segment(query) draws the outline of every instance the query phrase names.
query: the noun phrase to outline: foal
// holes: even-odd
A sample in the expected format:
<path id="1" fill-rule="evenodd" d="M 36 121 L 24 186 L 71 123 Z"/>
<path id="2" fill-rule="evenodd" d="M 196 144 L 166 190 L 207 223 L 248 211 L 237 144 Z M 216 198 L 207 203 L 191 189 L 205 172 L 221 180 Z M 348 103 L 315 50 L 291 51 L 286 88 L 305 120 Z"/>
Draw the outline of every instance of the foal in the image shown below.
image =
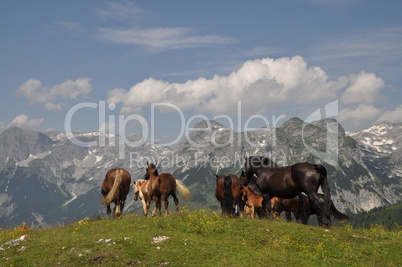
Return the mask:
<path id="1" fill-rule="evenodd" d="M 251 189 L 246 186 L 242 190 L 242 200 L 246 201 L 245 208 L 246 213 L 248 218 L 249 218 L 255 219 L 255 213 L 257 213 L 260 218 L 265 217 L 264 212 L 265 214 L 269 211 L 267 209 L 264 211 L 262 203 L 263 203 L 263 197 L 255 194 L 254 193 Z"/>
<path id="2" fill-rule="evenodd" d="M 290 199 L 284 199 L 277 197 L 273 197 L 270 202 L 273 213 L 275 217 L 279 218 L 281 212 L 285 211 L 286 220 L 290 223 L 292 221 L 291 214 L 292 211 L 298 223 L 302 222 L 301 221 L 301 218 L 299 210 L 299 196 L 295 197 Z M 270 217 L 272 217 L 272 213 L 270 213 Z"/>

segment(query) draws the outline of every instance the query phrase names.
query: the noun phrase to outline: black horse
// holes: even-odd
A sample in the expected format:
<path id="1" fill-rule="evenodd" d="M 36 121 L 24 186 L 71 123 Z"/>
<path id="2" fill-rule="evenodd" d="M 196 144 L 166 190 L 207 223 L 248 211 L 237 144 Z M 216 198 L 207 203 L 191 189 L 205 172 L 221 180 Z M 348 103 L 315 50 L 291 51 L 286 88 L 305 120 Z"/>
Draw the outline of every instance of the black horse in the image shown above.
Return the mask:
<path id="1" fill-rule="evenodd" d="M 306 194 L 315 206 L 319 214 L 320 225 L 328 228 L 331 226 L 330 207 L 331 202 L 330 191 L 327 179 L 327 172 L 325 166 L 318 164 L 313 164 L 306 162 L 284 167 L 280 167 L 274 162 L 268 158 L 257 156 L 251 156 L 246 158 L 245 167 L 246 182 L 251 182 L 253 175 L 257 176 L 256 181 L 257 185 L 261 192 L 261 194 L 264 198 L 265 205 L 270 202 L 271 197 L 292 198 L 297 196 L 302 192 Z M 317 192 L 320 185 L 325 196 L 323 206 L 317 196 Z M 268 211 L 271 212 L 271 208 L 268 204 Z"/>

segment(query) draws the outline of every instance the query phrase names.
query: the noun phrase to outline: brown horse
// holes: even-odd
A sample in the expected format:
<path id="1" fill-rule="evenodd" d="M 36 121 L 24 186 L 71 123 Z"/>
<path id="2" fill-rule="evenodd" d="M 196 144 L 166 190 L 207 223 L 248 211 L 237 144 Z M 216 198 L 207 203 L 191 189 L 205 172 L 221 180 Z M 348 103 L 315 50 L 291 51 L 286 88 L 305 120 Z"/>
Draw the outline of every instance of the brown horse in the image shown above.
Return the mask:
<path id="1" fill-rule="evenodd" d="M 107 206 L 107 214 L 109 218 L 111 214 L 111 210 L 110 205 L 112 202 L 115 204 L 114 211 L 114 217 L 121 218 L 123 210 L 125 201 L 130 189 L 131 179 L 131 175 L 127 170 L 123 169 L 113 169 L 108 171 L 102 184 L 101 188 L 101 192 L 104 198 L 102 202 L 103 205 Z"/>
<path id="2" fill-rule="evenodd" d="M 327 173 L 326 169 L 323 165 L 313 164 L 306 162 L 284 167 L 279 167 L 271 160 L 267 158 L 256 156 L 251 156 L 246 158 L 245 167 L 245 175 L 248 182 L 252 180 L 253 175 L 257 175 L 256 183 L 261 192 L 265 203 L 269 203 L 272 197 L 278 197 L 287 199 L 297 197 L 301 192 L 305 193 L 314 204 L 317 210 L 320 215 L 319 220 L 321 220 L 320 224 L 328 228 L 331 226 L 330 207 L 330 191 L 327 179 Z M 325 197 L 322 205 L 317 196 L 317 192 L 320 185 Z M 270 204 L 268 207 L 271 210 Z"/>
<path id="3" fill-rule="evenodd" d="M 315 205 L 311 202 L 309 198 L 303 194 L 301 194 L 300 196 L 299 194 L 300 200 L 300 210 L 301 222 L 304 224 L 308 224 L 309 217 L 312 215 L 316 214 L 319 225 L 323 226 L 320 224 L 322 220 L 319 219 L 320 214 L 316 209 Z M 333 201 L 331 199 L 330 210 L 330 214 L 336 219 L 340 221 L 348 220 L 351 218 L 350 217 L 342 213 L 339 210 L 338 211 L 334 205 Z M 322 204 L 325 200 L 325 198 L 323 194 L 317 194 L 318 199 Z"/>
<path id="4" fill-rule="evenodd" d="M 146 175 L 145 173 L 144 179 L 149 181 L 147 190 L 148 194 L 146 200 L 146 206 L 144 212 L 144 216 L 147 216 L 149 211 L 149 207 L 152 199 L 155 195 L 158 198 L 157 207 L 161 207 L 161 202 L 163 199 L 164 203 L 165 215 L 168 215 L 168 204 L 169 206 L 168 198 L 170 195 L 173 197 L 176 207 L 177 214 L 179 211 L 179 201 L 176 194 L 176 189 L 180 192 L 181 196 L 187 201 L 191 196 L 191 194 L 187 187 L 179 180 L 176 180 L 174 176 L 168 173 L 163 173 L 159 174 L 156 168 L 156 164 L 149 164 L 147 161 Z"/>
<path id="5" fill-rule="evenodd" d="M 148 185 L 150 181 L 141 179 L 136 182 L 135 180 L 133 186 L 134 196 L 134 200 L 137 201 L 139 197 L 142 203 L 144 215 L 146 214 L 146 200 L 148 196 Z M 161 204 L 156 196 L 153 196 L 152 201 L 153 199 L 155 203 L 155 207 L 152 213 L 152 216 L 155 216 L 157 211 L 159 211 L 159 215 L 161 215 Z"/>
<path id="6" fill-rule="evenodd" d="M 241 189 L 242 187 L 239 180 L 236 175 L 232 174 L 226 175 L 216 175 L 216 182 L 215 195 L 217 199 L 221 204 L 222 214 L 226 216 L 230 216 L 234 215 L 236 211 L 239 212 L 242 208 L 239 202 L 240 202 L 242 197 L 241 194 Z"/>
<path id="7" fill-rule="evenodd" d="M 256 194 L 248 187 L 246 186 L 241 190 L 242 194 L 242 198 L 245 202 L 245 206 L 244 209 L 246 213 L 248 218 L 256 219 L 255 218 L 255 214 L 257 213 L 260 219 L 261 218 L 266 217 L 265 215 L 267 214 L 268 210 L 263 210 L 263 197 Z"/>
<path id="8" fill-rule="evenodd" d="M 301 221 L 299 209 L 299 196 L 295 197 L 290 199 L 284 199 L 276 197 L 271 198 L 270 204 L 271 204 L 272 211 L 274 216 L 278 218 L 283 211 L 285 212 L 286 219 L 288 222 L 292 222 L 291 213 L 292 211 L 298 223 L 299 222 Z M 270 213 L 270 217 L 272 217 L 272 213 Z"/>

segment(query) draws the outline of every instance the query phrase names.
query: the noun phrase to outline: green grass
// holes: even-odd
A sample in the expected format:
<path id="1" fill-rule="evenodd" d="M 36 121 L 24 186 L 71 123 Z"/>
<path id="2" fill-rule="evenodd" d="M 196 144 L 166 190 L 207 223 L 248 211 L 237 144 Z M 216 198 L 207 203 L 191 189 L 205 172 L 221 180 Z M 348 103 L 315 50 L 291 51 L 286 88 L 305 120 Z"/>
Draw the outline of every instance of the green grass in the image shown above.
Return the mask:
<path id="1" fill-rule="evenodd" d="M 0 245 L 26 234 L 31 237 L 13 246 L 3 244 L 4 251 L 0 251 L 0 266 L 80 266 L 87 265 L 130 266 L 156 266 L 160 265 L 175 266 L 312 266 L 399 266 L 401 262 L 402 240 L 401 226 L 391 231 L 379 226 L 374 226 L 369 229 L 355 229 L 349 225 L 336 226 L 328 230 L 319 227 L 302 225 L 280 221 L 225 218 L 209 210 L 197 210 L 193 211 L 183 210 L 179 216 L 173 215 L 166 217 L 150 217 L 146 218 L 136 215 L 124 215 L 122 219 L 84 219 L 71 225 L 39 229 L 26 232 L 16 229 L 1 229 L 0 234 Z M 164 236 L 169 238 L 159 243 L 153 243 L 153 237 Z"/>

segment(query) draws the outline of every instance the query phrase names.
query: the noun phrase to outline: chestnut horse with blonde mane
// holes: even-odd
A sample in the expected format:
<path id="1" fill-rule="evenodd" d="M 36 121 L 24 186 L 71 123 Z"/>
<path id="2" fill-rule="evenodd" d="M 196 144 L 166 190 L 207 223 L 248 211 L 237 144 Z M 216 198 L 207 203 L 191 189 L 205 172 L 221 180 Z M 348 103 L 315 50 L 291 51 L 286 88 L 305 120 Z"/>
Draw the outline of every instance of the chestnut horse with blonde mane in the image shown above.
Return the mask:
<path id="1" fill-rule="evenodd" d="M 144 216 L 148 215 L 150 203 L 154 196 L 158 197 L 157 207 L 161 207 L 161 201 L 165 202 L 164 203 L 164 207 L 165 215 L 168 215 L 168 207 L 169 203 L 168 198 L 170 195 L 173 197 L 176 207 L 177 214 L 179 211 L 179 201 L 176 194 L 176 189 L 179 191 L 181 196 L 186 200 L 190 199 L 191 195 L 190 191 L 188 189 L 180 180 L 176 180 L 174 176 L 168 173 L 163 173 L 159 174 L 156 168 L 156 164 L 149 164 L 147 161 L 146 175 L 145 173 L 144 179 L 149 181 L 147 189 L 148 194 L 145 203 Z"/>
<path id="2" fill-rule="evenodd" d="M 141 179 L 137 181 L 134 181 L 133 187 L 134 195 L 134 200 L 137 201 L 139 197 L 140 201 L 141 200 L 143 208 L 144 216 L 146 213 L 146 200 L 148 197 L 149 192 L 148 191 L 148 185 L 150 181 L 148 180 Z M 155 207 L 152 213 L 152 217 L 156 215 L 157 210 L 159 210 L 159 215 L 161 215 L 161 205 L 156 196 L 153 196 L 152 200 L 154 200 L 156 206 Z"/>
<path id="3" fill-rule="evenodd" d="M 124 206 L 125 201 L 130 188 L 131 180 L 131 175 L 127 170 L 123 169 L 113 169 L 108 171 L 102 184 L 101 188 L 101 192 L 104 198 L 101 202 L 103 205 L 107 206 L 107 214 L 109 218 L 111 214 L 111 209 L 110 205 L 112 202 L 115 204 L 114 211 L 114 217 L 121 218 Z"/>

